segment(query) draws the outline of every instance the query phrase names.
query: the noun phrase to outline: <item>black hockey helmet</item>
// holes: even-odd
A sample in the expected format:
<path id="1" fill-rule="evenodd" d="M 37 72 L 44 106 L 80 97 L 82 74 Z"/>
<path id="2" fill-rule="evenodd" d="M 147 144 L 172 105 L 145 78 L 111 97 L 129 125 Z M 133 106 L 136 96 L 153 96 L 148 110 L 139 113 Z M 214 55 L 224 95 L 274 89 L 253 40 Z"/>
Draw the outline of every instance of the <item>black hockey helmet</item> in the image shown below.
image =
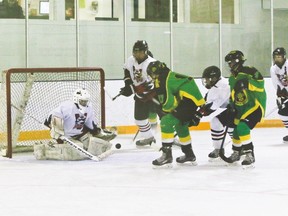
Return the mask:
<path id="1" fill-rule="evenodd" d="M 240 66 L 244 65 L 243 64 L 246 60 L 243 53 L 241 51 L 237 50 L 233 50 L 229 52 L 225 57 L 225 62 L 227 62 L 230 68 L 232 73 L 237 72 Z"/>
<path id="2" fill-rule="evenodd" d="M 275 49 L 272 54 L 274 59 L 275 54 L 276 55 L 280 55 L 284 57 L 286 56 L 286 52 L 285 48 L 281 47 L 279 47 Z"/>
<path id="3" fill-rule="evenodd" d="M 166 65 L 165 63 L 159 61 L 155 61 L 150 63 L 149 64 L 147 68 L 147 74 L 153 78 L 153 79 L 159 75 L 160 73 L 165 72 L 169 72 L 170 70 Z"/>
<path id="4" fill-rule="evenodd" d="M 133 47 L 133 52 L 138 51 L 148 51 L 148 43 L 144 40 L 140 40 L 136 41 Z"/>
<path id="5" fill-rule="evenodd" d="M 208 89 L 209 89 L 215 85 L 220 79 L 221 77 L 221 73 L 220 69 L 216 66 L 210 66 L 205 69 L 204 70 L 202 74 L 202 84 Z"/>
<path id="6" fill-rule="evenodd" d="M 273 56 L 274 64 L 276 64 L 279 68 L 283 68 L 282 67 L 284 64 L 286 60 L 286 51 L 283 47 L 279 47 L 275 49 L 272 54 Z"/>

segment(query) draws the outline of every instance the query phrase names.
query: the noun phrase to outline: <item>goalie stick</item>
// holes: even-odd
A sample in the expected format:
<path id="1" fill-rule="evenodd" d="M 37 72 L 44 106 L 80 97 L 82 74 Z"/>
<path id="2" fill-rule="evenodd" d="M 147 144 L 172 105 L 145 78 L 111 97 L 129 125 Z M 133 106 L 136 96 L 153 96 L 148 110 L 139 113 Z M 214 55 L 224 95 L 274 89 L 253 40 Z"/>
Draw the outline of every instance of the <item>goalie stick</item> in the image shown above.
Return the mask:
<path id="1" fill-rule="evenodd" d="M 84 155 L 88 157 L 90 159 L 94 161 L 99 161 L 103 158 L 105 158 L 105 155 L 102 156 L 104 157 L 98 157 L 94 155 L 93 155 L 87 151 L 83 148 L 79 146 L 68 138 L 64 136 L 60 136 L 60 139 L 67 142 L 67 143 L 75 149 L 80 152 Z M 42 125 L 43 126 L 44 124 L 39 120 L 30 114 L 28 113 L 24 110 L 15 106 L 16 105 L 11 104 L 12 108 L 13 107 L 24 114 L 25 114 L 36 122 Z M 45 127 L 49 128 L 49 127 L 45 125 Z M 105 153 L 104 151 L 103 155 Z"/>

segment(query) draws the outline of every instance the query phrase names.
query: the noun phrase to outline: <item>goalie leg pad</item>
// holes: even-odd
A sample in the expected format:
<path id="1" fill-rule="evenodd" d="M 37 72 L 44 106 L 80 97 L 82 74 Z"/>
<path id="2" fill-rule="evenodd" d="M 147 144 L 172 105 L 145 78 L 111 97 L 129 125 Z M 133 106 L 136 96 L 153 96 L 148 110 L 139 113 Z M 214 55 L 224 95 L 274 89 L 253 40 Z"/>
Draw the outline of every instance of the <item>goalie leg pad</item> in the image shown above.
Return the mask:
<path id="1" fill-rule="evenodd" d="M 100 155 L 105 152 L 111 149 L 112 145 L 111 143 L 100 138 L 94 137 L 90 137 L 88 151 L 90 153 L 97 156 Z"/>
<path id="2" fill-rule="evenodd" d="M 37 160 L 62 160 L 64 161 L 69 160 L 73 161 L 74 160 L 82 160 L 86 158 L 85 156 L 75 149 L 68 144 L 67 143 L 61 144 L 54 143 L 50 141 L 47 143 L 36 143 L 34 146 L 34 155 Z M 84 147 L 82 143 L 76 140 L 73 140 L 73 142 L 82 147 Z"/>

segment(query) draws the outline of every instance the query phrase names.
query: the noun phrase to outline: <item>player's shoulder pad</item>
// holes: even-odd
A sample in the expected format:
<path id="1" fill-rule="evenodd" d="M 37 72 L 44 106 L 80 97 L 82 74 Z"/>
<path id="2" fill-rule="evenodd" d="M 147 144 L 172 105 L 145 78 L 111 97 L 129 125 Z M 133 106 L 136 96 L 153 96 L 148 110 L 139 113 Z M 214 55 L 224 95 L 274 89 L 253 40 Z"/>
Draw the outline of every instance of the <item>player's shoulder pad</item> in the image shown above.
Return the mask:
<path id="1" fill-rule="evenodd" d="M 252 76 L 254 78 L 252 79 L 260 80 L 258 79 L 263 79 L 263 77 L 261 73 L 254 67 L 250 66 L 244 66 L 243 68 L 243 72 L 244 72 Z"/>

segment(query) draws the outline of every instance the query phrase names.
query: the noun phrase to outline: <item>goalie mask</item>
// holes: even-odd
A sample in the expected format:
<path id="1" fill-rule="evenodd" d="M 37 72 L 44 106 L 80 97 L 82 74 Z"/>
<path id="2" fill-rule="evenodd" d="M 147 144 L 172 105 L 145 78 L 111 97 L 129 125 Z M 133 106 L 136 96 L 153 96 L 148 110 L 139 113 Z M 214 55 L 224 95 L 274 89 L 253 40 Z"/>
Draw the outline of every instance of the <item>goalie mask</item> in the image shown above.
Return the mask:
<path id="1" fill-rule="evenodd" d="M 242 67 L 243 63 L 247 60 L 244 58 L 244 54 L 241 51 L 237 50 L 232 50 L 234 51 L 230 51 L 225 57 L 225 62 L 227 62 L 229 66 L 230 70 L 232 74 L 237 74 L 239 70 Z"/>
<path id="2" fill-rule="evenodd" d="M 215 66 L 209 66 L 211 67 L 207 67 L 203 72 L 202 77 L 202 83 L 207 89 L 211 89 L 220 79 L 221 75 L 221 72 L 219 68 Z"/>
<path id="3" fill-rule="evenodd" d="M 276 64 L 279 68 L 283 68 L 282 67 L 284 64 L 286 60 L 286 51 L 283 47 L 279 47 L 274 50 L 272 56 L 273 54 L 273 58 L 274 64 Z"/>
<path id="4" fill-rule="evenodd" d="M 78 107 L 81 113 L 85 113 L 86 109 L 87 105 L 88 106 L 90 98 L 90 95 L 88 91 L 84 88 L 79 88 L 81 89 L 78 89 L 74 92 L 73 97 L 73 101 Z"/>

